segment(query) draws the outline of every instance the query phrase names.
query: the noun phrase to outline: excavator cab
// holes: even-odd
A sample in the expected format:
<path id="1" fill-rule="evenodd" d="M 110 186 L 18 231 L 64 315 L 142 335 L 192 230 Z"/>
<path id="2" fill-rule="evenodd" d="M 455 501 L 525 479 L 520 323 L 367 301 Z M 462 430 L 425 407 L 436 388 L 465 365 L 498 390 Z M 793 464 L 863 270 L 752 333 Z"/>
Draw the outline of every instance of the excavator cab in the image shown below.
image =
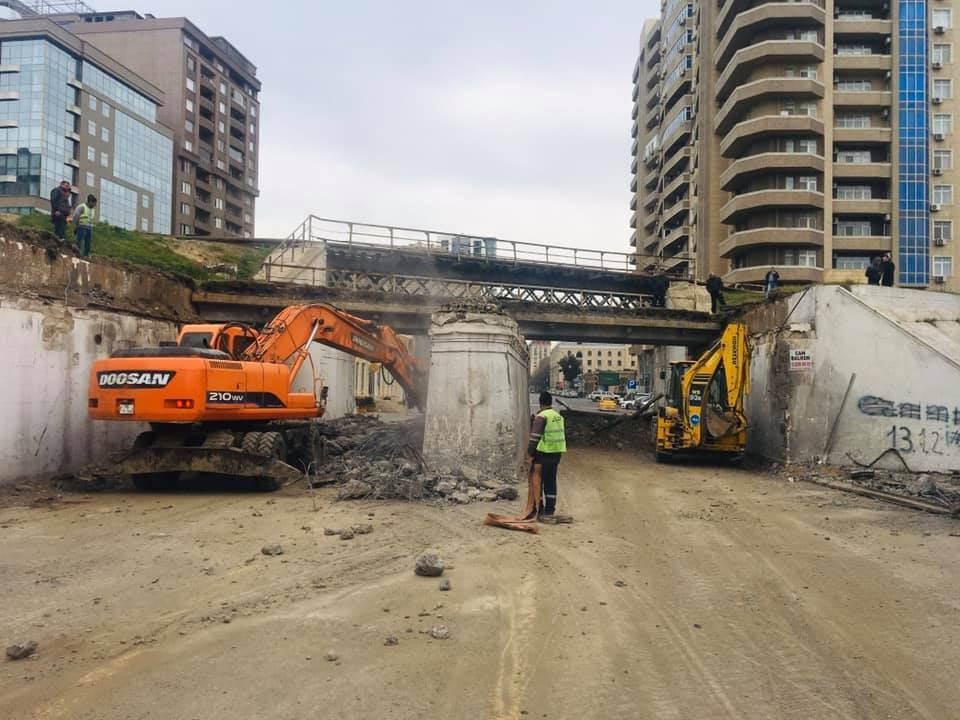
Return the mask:
<path id="1" fill-rule="evenodd" d="M 178 347 L 209 349 L 218 350 L 225 353 L 235 360 L 239 359 L 247 348 L 256 341 L 259 334 L 255 329 L 242 323 L 229 323 L 224 325 L 207 324 L 203 325 L 186 325 L 181 332 L 178 343 Z"/>

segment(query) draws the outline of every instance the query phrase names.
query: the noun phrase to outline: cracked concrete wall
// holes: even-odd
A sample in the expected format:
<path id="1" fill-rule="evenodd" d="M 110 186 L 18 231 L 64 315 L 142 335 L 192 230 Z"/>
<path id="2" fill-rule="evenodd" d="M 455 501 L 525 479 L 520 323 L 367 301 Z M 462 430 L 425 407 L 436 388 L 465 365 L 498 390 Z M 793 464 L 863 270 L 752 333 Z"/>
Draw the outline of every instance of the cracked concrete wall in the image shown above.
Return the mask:
<path id="1" fill-rule="evenodd" d="M 895 318 L 841 287 L 819 286 L 748 314 L 746 320 L 752 336 L 752 391 L 747 400 L 748 452 L 780 461 L 802 462 L 822 460 L 831 464 L 871 463 L 888 449 L 897 449 L 914 471 L 946 471 L 960 469 L 960 393 L 960 363 L 936 345 L 926 342 L 910 325 L 930 316 L 933 303 L 940 311 L 960 322 L 960 297 L 896 288 L 900 301 L 895 304 L 900 317 Z M 879 466 L 902 469 L 898 459 L 888 454 Z M 833 445 L 827 447 L 835 423 Z M 875 288 L 870 291 L 882 293 L 891 289 Z"/>
<path id="2" fill-rule="evenodd" d="M 87 418 L 88 381 L 92 362 L 120 348 L 158 344 L 160 340 L 176 340 L 177 328 L 175 323 L 104 311 L 72 308 L 21 298 L 0 296 L 0 335 L 4 340 L 4 382 L 0 384 L 0 411 L 4 419 L 0 426 L 0 484 L 25 478 L 74 471 L 86 464 L 104 459 L 112 451 L 129 447 L 134 437 L 147 427 L 140 423 L 95 423 Z"/>
<path id="3" fill-rule="evenodd" d="M 514 321 L 505 315 L 485 312 L 452 312 L 434 314 L 431 332 L 431 357 L 425 425 L 424 458 L 429 468 L 444 474 L 464 473 L 469 477 L 516 481 L 520 475 L 529 431 L 528 358 L 525 346 Z"/>

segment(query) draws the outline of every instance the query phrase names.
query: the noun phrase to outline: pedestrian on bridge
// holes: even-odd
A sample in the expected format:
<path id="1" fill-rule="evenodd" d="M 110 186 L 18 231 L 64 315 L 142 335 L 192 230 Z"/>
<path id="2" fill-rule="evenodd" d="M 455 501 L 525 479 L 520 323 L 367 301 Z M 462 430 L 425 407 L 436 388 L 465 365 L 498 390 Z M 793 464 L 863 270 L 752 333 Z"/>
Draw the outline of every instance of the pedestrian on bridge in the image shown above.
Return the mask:
<path id="1" fill-rule="evenodd" d="M 539 397 L 539 411 L 533 418 L 527 452 L 531 465 L 531 474 L 538 471 L 542 480 L 541 493 L 534 515 L 542 522 L 554 523 L 558 489 L 557 485 L 558 467 L 566 448 L 564 420 L 561 414 L 552 408 L 553 398 L 549 392 L 543 391 Z"/>
<path id="2" fill-rule="evenodd" d="M 652 303 L 654 307 L 666 307 L 666 296 L 669 285 L 669 280 L 665 272 L 660 272 L 653 278 L 651 282 L 653 299 Z"/>
<path id="3" fill-rule="evenodd" d="M 718 305 L 726 305 L 723 295 L 724 288 L 721 277 L 711 273 L 708 278 L 705 285 L 711 299 L 711 312 L 716 314 L 718 310 Z"/>

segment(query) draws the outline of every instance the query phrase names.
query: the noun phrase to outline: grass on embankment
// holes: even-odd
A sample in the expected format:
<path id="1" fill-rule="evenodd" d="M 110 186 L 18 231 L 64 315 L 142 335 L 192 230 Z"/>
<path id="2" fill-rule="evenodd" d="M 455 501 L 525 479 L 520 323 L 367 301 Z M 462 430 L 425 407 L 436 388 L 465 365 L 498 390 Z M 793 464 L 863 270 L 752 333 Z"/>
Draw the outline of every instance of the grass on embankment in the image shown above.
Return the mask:
<path id="1" fill-rule="evenodd" d="M 100 223 L 93 229 L 92 255 L 185 276 L 197 281 L 204 281 L 217 276 L 216 271 L 206 266 L 225 265 L 237 266 L 237 278 L 249 279 L 256 273 L 262 262 L 271 250 L 270 246 L 259 244 L 244 245 L 204 240 L 200 238 L 181 240 L 171 237 L 122 229 L 105 223 Z M 21 227 L 52 231 L 50 217 L 40 214 L 19 216 L 18 223 Z M 74 232 L 72 223 L 67 232 L 68 241 L 73 241 Z"/>

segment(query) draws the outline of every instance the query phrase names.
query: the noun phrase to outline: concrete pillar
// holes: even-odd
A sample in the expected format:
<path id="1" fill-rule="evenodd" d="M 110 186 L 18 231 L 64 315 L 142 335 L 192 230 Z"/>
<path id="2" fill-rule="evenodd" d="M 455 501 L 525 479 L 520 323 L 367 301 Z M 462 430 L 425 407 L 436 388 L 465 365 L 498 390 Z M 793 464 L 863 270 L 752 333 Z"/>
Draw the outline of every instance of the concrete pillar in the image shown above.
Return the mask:
<path id="1" fill-rule="evenodd" d="M 310 349 L 310 357 L 303 365 L 292 386 L 293 392 L 314 392 L 319 396 L 322 387 L 327 387 L 327 404 L 324 418 L 335 419 L 355 412 L 356 406 L 354 390 L 355 380 L 355 358 L 351 355 L 315 342 Z"/>
<path id="2" fill-rule="evenodd" d="M 520 474 L 527 440 L 530 411 L 528 393 L 528 355 L 515 321 L 496 311 L 469 310 L 438 313 L 433 316 L 431 329 L 432 347 L 425 423 L 424 458 L 429 468 L 436 472 L 453 474 L 461 472 L 471 479 L 498 479 L 515 483 Z"/>

